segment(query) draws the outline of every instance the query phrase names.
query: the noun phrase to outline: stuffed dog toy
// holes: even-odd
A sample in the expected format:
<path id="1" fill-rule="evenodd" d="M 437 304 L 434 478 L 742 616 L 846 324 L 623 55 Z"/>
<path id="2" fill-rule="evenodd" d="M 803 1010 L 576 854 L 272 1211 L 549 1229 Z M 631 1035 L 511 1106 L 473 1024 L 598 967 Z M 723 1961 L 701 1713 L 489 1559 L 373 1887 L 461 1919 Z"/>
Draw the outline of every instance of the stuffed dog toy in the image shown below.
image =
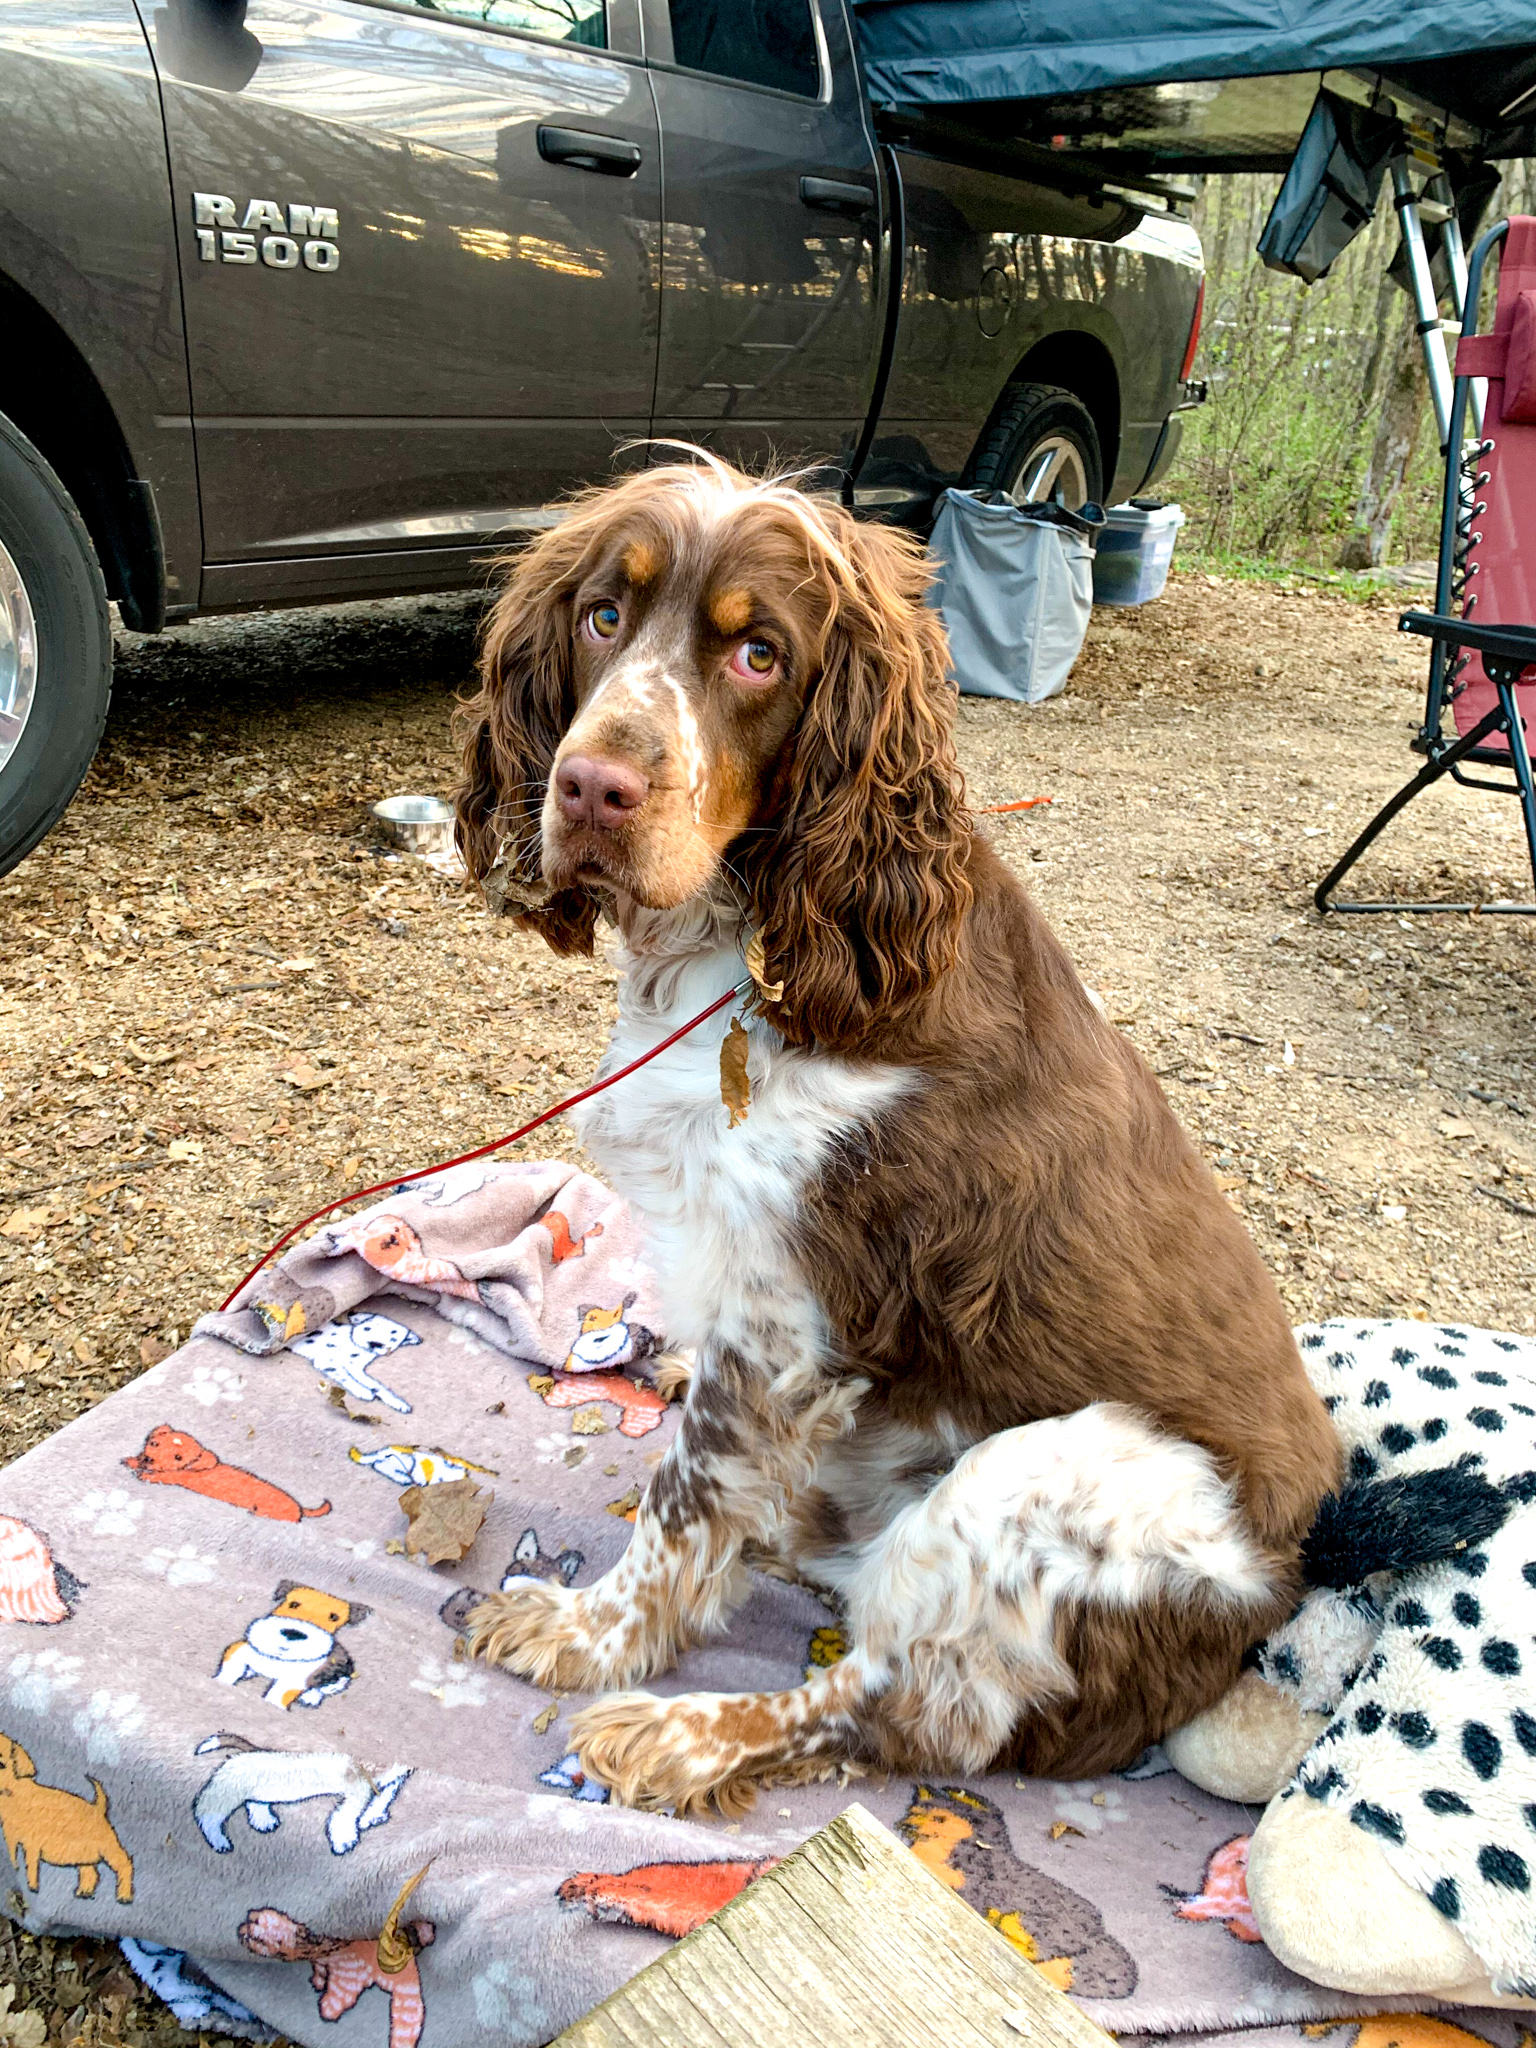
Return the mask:
<path id="1" fill-rule="evenodd" d="M 1331 1323 L 1297 1332 L 1303 1359 L 1344 1444 L 1348 1481 L 1327 1499 L 1302 1554 L 1311 1590 L 1223 1699 L 1163 1742 L 1166 1755 L 1197 1786 L 1232 1800 L 1268 1804 L 1248 1849 L 1247 1892 L 1259 1933 L 1282 1962 L 1316 1982 L 1361 1994 L 1430 1993 L 1454 2003 L 1536 2005 L 1536 1342 L 1512 1336 L 1411 1322 Z"/>

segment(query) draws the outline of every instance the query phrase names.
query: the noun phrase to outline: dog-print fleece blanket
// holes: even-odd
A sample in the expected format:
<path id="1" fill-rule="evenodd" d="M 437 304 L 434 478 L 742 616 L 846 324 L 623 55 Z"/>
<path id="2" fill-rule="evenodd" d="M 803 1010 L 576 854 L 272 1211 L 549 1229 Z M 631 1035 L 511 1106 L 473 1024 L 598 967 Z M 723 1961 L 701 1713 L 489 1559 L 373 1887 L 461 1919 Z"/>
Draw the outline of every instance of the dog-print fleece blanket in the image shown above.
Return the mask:
<path id="1" fill-rule="evenodd" d="M 635 1223 L 607 1189 L 566 1165 L 455 1167 L 313 1237 L 252 1285 L 232 1314 L 207 1317 L 185 1347 L 0 1474 L 0 1908 L 37 1931 L 113 1938 L 188 2024 L 251 2034 L 270 2026 L 309 2048 L 530 2048 L 551 2038 L 858 1796 L 951 1887 L 1116 2034 L 1308 2025 L 1344 2048 L 1462 2048 L 1466 2033 L 1382 2034 L 1390 2001 L 1322 1992 L 1283 1969 L 1259 1942 L 1243 1887 L 1247 1840 L 1258 1815 L 1193 1791 L 1154 1750 L 1125 1773 L 1079 1784 L 994 1777 L 869 1780 L 769 1791 L 742 1823 L 684 1821 L 619 1808 L 571 1755 L 565 1722 L 578 1704 L 454 1656 L 458 1624 L 478 1594 L 525 1575 L 585 1584 L 615 1561 L 676 1417 L 649 1377 L 667 1342 Z M 659 1690 L 778 1688 L 843 1653 L 836 1616 L 806 1590 L 761 1578 L 723 1640 L 691 1651 Z M 469 1476 L 492 1501 L 463 1561 L 429 1567 L 406 1552 L 402 1492 Z M 1521 2034 L 1506 2016 L 1478 2015 L 1474 2038 L 1516 2048 Z"/>

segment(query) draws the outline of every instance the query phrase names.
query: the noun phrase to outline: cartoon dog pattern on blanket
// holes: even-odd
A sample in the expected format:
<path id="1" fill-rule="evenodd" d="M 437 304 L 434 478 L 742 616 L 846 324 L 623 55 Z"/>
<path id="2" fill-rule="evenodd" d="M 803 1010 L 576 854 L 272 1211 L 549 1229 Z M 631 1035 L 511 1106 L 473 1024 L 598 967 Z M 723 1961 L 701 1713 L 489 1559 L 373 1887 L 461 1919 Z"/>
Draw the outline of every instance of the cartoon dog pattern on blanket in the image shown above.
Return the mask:
<path id="1" fill-rule="evenodd" d="M 17 1518 L 0 1514 L 0 1621 L 55 1624 L 68 1620 L 84 1587 L 54 1559 L 46 1535 Z"/>
<path id="2" fill-rule="evenodd" d="M 359 1403 L 377 1403 L 404 1415 L 412 1412 L 411 1402 L 382 1383 L 370 1369 L 374 1362 L 411 1346 L 419 1346 L 422 1339 L 405 1325 L 383 1314 L 357 1311 L 322 1325 L 319 1329 L 290 1341 L 287 1348 L 307 1359 L 324 1380 Z"/>
<path id="3" fill-rule="evenodd" d="M 218 1454 L 190 1434 L 163 1423 L 148 1432 L 141 1451 L 120 1461 L 141 1482 L 179 1487 L 271 1520 L 292 1522 L 325 1516 L 332 1512 L 329 1500 L 307 1508 L 286 1491 L 238 1466 L 225 1463 Z"/>
<path id="4" fill-rule="evenodd" d="M 334 1802 L 324 1824 L 332 1855 L 346 1855 L 356 1848 L 363 1833 L 388 1821 L 397 1794 L 412 1774 L 408 1766 L 395 1766 L 370 1776 L 348 1755 L 338 1752 L 290 1752 L 262 1749 L 241 1735 L 220 1731 L 196 1745 L 195 1755 L 221 1754 L 225 1758 L 197 1793 L 192 1810 L 202 1836 L 216 1853 L 230 1854 L 234 1846 L 227 1831 L 229 1820 L 243 1809 L 248 1826 L 257 1834 L 270 1834 L 280 1827 L 279 1806 L 327 1799 Z"/>
<path id="5" fill-rule="evenodd" d="M 398 1958 L 386 1953 L 382 1938 L 351 1939 L 321 1935 L 280 1910 L 268 1907 L 251 1911 L 239 1929 L 239 1940 L 251 1954 L 272 1959 L 311 1961 L 311 1985 L 319 1995 L 320 2018 L 333 2023 L 351 2011 L 367 1991 L 375 1988 L 385 1993 L 389 2006 L 389 2048 L 416 2048 L 425 2020 L 425 2002 L 416 1958 L 436 1938 L 433 1922 L 419 1919 L 402 1931 L 406 1952 Z"/>
<path id="6" fill-rule="evenodd" d="M 234 1687 L 251 1676 L 264 1683 L 263 1699 L 285 1711 L 296 1705 L 313 1708 L 349 1687 L 355 1667 L 349 1651 L 336 1640 L 340 1629 L 367 1619 L 370 1608 L 285 1579 L 277 1586 L 273 1609 L 250 1622 L 243 1637 L 225 1650 L 216 1675 L 219 1682 Z"/>
<path id="7" fill-rule="evenodd" d="M 97 1893 L 100 1864 L 105 1864 L 115 1881 L 118 1904 L 132 1901 L 134 1865 L 110 1821 L 110 1802 L 101 1782 L 88 1777 L 94 1795 L 90 1801 L 68 1790 L 41 1783 L 31 1755 L 15 1738 L 0 1732 L 0 1831 L 9 1864 L 21 1866 L 29 1890 L 38 1893 L 43 1864 L 75 1869 L 75 1897 L 88 1900 Z"/>

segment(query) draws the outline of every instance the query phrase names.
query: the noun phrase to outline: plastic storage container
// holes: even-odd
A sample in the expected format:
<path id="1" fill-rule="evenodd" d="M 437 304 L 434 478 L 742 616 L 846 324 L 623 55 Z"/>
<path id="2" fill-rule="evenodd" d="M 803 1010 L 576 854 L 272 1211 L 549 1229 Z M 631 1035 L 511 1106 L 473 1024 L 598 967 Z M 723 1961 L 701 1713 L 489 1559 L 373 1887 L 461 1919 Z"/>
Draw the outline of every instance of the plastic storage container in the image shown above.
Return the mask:
<path id="1" fill-rule="evenodd" d="M 1093 570 L 1093 599 L 1096 605 L 1139 606 L 1158 597 L 1164 589 L 1178 533 L 1185 517 L 1180 506 L 1152 499 L 1135 499 L 1109 509 L 1098 541 Z"/>

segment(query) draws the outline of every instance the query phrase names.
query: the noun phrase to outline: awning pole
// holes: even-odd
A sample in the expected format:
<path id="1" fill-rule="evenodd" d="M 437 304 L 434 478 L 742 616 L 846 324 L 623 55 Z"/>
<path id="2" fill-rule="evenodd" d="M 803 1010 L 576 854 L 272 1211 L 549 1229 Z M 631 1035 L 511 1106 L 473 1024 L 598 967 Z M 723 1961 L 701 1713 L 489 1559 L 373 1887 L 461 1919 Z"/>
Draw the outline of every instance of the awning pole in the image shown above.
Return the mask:
<path id="1" fill-rule="evenodd" d="M 1418 212 L 1419 195 L 1414 191 L 1407 155 L 1395 156 L 1391 169 L 1394 194 L 1417 319 L 1417 330 L 1421 341 L 1442 452 L 1445 448 L 1449 425 L 1452 382 L 1435 292 Z"/>

